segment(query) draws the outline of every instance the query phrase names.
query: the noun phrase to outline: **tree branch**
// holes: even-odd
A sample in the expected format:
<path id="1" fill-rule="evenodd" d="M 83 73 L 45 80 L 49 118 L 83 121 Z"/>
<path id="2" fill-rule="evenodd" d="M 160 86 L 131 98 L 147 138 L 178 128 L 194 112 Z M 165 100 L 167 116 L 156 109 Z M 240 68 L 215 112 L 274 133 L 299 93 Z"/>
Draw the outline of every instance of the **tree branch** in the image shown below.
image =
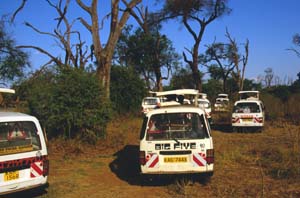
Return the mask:
<path id="1" fill-rule="evenodd" d="M 86 6 L 84 3 L 83 4 L 81 0 L 76 0 L 77 4 L 83 9 L 91 15 L 92 14 L 92 10 L 91 7 Z"/>
<path id="2" fill-rule="evenodd" d="M 56 38 L 56 35 L 48 32 L 43 32 L 36 28 L 34 26 L 27 22 L 25 22 L 25 25 L 32 29 L 36 32 L 40 34 L 52 36 L 52 37 Z"/>
<path id="3" fill-rule="evenodd" d="M 190 65 L 194 64 L 193 63 L 192 61 L 188 60 L 186 54 L 183 52 L 184 61 Z"/>
<path id="4" fill-rule="evenodd" d="M 19 48 L 29 48 L 34 49 L 46 55 L 52 59 L 50 60 L 52 60 L 58 65 L 63 65 L 63 64 L 59 59 L 55 57 L 45 50 L 41 48 L 36 46 L 26 45 L 22 45 L 18 46 L 15 47 Z"/>
<path id="5" fill-rule="evenodd" d="M 300 52 L 297 50 L 293 48 L 290 48 L 286 50 L 291 51 L 293 51 L 299 58 L 300 56 Z"/>
<path id="6" fill-rule="evenodd" d="M 11 19 L 11 23 L 13 23 L 15 19 L 15 18 L 18 13 L 19 12 L 23 9 L 25 5 L 27 0 L 23 0 L 22 3 L 13 14 Z"/>
<path id="7" fill-rule="evenodd" d="M 190 31 L 190 33 L 196 42 L 198 39 L 198 38 L 196 34 L 188 23 L 187 20 L 187 19 L 185 16 L 183 19 L 183 22 L 188 31 L 189 33 Z"/>

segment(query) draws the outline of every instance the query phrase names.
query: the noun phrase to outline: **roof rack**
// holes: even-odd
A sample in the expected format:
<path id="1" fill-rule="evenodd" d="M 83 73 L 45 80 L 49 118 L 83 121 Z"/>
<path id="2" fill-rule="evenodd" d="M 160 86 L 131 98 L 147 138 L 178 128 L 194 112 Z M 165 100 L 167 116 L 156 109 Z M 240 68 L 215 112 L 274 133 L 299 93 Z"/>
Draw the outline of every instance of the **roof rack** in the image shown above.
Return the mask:
<path id="1" fill-rule="evenodd" d="M 198 90 L 192 89 L 179 89 L 175 90 L 159 92 L 151 92 L 153 93 L 158 97 L 163 97 L 167 99 L 163 101 L 160 104 L 160 106 L 169 106 L 184 105 L 184 104 L 186 100 L 184 99 L 189 99 L 191 102 L 191 99 L 193 99 L 197 102 L 194 104 L 195 106 L 199 105 L 197 103 L 198 94 L 199 94 Z"/>
<path id="2" fill-rule="evenodd" d="M 207 99 L 207 94 L 205 93 L 200 93 L 198 94 L 200 98 L 205 99 Z"/>
<path id="3" fill-rule="evenodd" d="M 259 100 L 259 93 L 261 92 L 257 91 L 240 91 L 238 92 L 240 96 L 240 100 Z"/>

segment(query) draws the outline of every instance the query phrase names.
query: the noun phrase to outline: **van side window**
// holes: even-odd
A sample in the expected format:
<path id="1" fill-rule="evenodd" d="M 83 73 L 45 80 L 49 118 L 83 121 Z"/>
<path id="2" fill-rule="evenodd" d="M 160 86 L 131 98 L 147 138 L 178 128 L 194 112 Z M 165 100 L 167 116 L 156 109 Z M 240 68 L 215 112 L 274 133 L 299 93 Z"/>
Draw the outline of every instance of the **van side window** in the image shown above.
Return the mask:
<path id="1" fill-rule="evenodd" d="M 0 125 L 0 156 L 3 155 L 18 153 L 27 152 L 41 149 L 41 145 L 39 137 L 37 133 L 37 129 L 34 123 L 29 121 L 19 121 L 15 122 L 1 122 Z"/>

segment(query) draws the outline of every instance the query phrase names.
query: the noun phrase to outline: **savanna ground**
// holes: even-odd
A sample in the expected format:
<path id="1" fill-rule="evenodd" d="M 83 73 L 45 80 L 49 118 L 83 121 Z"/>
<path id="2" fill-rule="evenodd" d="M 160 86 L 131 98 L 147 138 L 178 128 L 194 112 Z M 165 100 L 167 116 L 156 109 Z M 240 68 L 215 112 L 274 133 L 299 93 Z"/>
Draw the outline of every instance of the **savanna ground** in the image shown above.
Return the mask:
<path id="1" fill-rule="evenodd" d="M 124 118 L 111 122 L 108 129 L 106 140 L 100 140 L 96 146 L 87 146 L 76 141 L 65 141 L 58 139 L 49 141 L 50 164 L 49 187 L 42 191 L 30 191 L 4 196 L 5 197 L 38 197 L 49 198 L 56 197 L 73 198 L 86 197 L 90 198 L 97 197 L 213 197 L 300 197 L 300 126 L 284 122 L 268 122 L 262 133 L 232 133 L 229 128 L 212 129 L 212 134 L 214 139 L 215 155 L 215 168 L 214 175 L 208 182 L 204 179 L 194 183 L 184 178 L 161 181 L 155 181 L 142 185 L 138 171 L 138 154 L 139 134 L 142 118 Z"/>

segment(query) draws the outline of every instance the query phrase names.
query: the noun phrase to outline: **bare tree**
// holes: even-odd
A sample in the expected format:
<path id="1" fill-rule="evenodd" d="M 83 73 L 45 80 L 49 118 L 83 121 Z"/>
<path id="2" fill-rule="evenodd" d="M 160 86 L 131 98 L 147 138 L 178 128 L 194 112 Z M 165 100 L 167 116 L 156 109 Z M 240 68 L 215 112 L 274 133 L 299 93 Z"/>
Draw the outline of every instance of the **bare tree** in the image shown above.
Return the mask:
<path id="1" fill-rule="evenodd" d="M 85 43 L 81 38 L 80 32 L 72 30 L 74 24 L 76 20 L 76 18 L 70 23 L 66 16 L 69 6 L 70 0 L 66 0 L 65 4 L 63 6 L 63 0 L 61 0 L 56 4 L 52 3 L 50 0 L 46 0 L 49 6 L 53 8 L 57 12 L 58 16 L 55 20 L 57 20 L 56 28 L 54 28 L 53 32 L 49 32 L 43 31 L 39 29 L 30 23 L 25 21 L 25 25 L 30 28 L 35 32 L 42 35 L 46 35 L 53 38 L 61 49 L 65 52 L 64 58 L 58 57 L 54 55 L 45 49 L 38 46 L 30 45 L 21 45 L 16 47 L 21 48 L 29 48 L 34 49 L 45 55 L 51 59 L 44 65 L 48 65 L 53 62 L 59 66 L 66 67 L 70 67 L 72 66 L 78 68 L 84 69 L 86 64 L 87 64 L 90 57 L 89 53 L 88 48 Z M 19 12 L 23 9 L 25 4 L 28 1 L 24 0 L 21 5 L 15 12 L 11 20 L 13 22 L 18 12 Z M 76 39 L 71 40 L 72 34 Z"/>
<path id="2" fill-rule="evenodd" d="M 200 72 L 198 68 L 199 62 L 199 50 L 201 41 L 205 31 L 206 27 L 216 19 L 231 11 L 227 6 L 227 0 L 184 0 L 186 1 L 178 0 L 167 0 L 163 10 L 160 14 L 161 14 L 160 20 L 166 20 L 175 18 L 179 18 L 185 27 L 192 37 L 194 41 L 193 47 L 191 49 L 185 48 L 186 52 L 183 53 L 184 60 L 191 68 L 196 87 L 201 93 L 202 89 L 202 83 L 201 76 Z M 186 51 L 192 57 L 188 58 Z"/>
<path id="3" fill-rule="evenodd" d="M 236 41 L 231 36 L 228 30 L 226 28 L 226 36 L 228 39 L 230 43 L 231 48 L 230 50 L 231 52 L 229 57 L 233 63 L 235 68 L 232 72 L 232 77 L 235 81 L 237 83 L 238 87 L 239 90 L 243 90 L 244 85 L 245 71 L 248 62 L 249 48 L 249 40 L 247 39 L 245 44 L 243 44 L 244 50 L 244 54 L 241 54 L 239 51 L 238 45 Z"/>
<path id="4" fill-rule="evenodd" d="M 66 17 L 68 10 L 70 0 L 65 0 L 65 3 L 63 7 L 63 0 L 59 0 L 57 5 L 53 4 L 50 0 L 45 1 L 58 12 L 57 25 L 53 32 L 45 32 L 40 30 L 27 22 L 26 25 L 38 33 L 52 37 L 58 41 L 59 45 L 65 52 L 65 56 L 63 60 L 59 57 L 57 57 L 46 50 L 36 46 L 26 45 L 18 47 L 23 48 L 32 48 L 48 56 L 50 60 L 47 64 L 54 62 L 58 65 L 62 65 L 66 66 L 73 65 L 73 66 L 83 68 L 91 56 L 95 56 L 96 61 L 95 61 L 97 73 L 99 79 L 99 83 L 105 88 L 106 98 L 109 99 L 110 95 L 110 76 L 111 64 L 114 48 L 117 42 L 123 27 L 124 27 L 130 15 L 129 9 L 130 10 L 139 3 L 142 1 L 140 0 L 132 0 L 128 2 L 125 0 L 121 0 L 124 5 L 124 9 L 120 9 L 120 0 L 112 0 L 111 3 L 111 12 L 104 18 L 110 18 L 110 31 L 108 39 L 104 46 L 101 41 L 98 14 L 97 7 L 98 9 L 98 0 L 92 0 L 89 6 L 84 3 L 80 0 L 76 0 L 77 4 L 90 16 L 91 24 L 88 23 L 83 17 L 79 17 L 70 23 Z M 81 41 L 80 32 L 76 31 L 72 31 L 72 27 L 76 20 L 79 20 L 83 25 L 91 34 L 93 43 L 90 48 L 91 50 L 89 55 L 88 53 L 89 49 L 87 47 L 84 49 L 85 42 Z M 23 9 L 27 0 L 23 0 L 21 5 L 14 13 L 12 20 L 16 17 L 17 13 Z M 71 43 L 71 35 L 73 34 L 77 35 L 78 42 L 74 44 Z M 64 31 L 62 31 L 61 24 L 65 25 Z M 119 15 L 121 11 L 122 15 L 120 17 Z"/>
<path id="5" fill-rule="evenodd" d="M 84 18 L 80 17 L 78 18 L 83 25 L 92 35 L 93 44 L 92 49 L 96 60 L 97 74 L 100 84 L 105 88 L 106 98 L 109 99 L 110 95 L 110 79 L 111 65 L 115 47 L 122 30 L 130 16 L 130 10 L 135 6 L 141 2 L 141 0 L 132 0 L 128 3 L 126 0 L 122 0 L 122 2 L 125 6 L 124 10 L 119 8 L 120 0 L 111 0 L 111 13 L 105 17 L 110 17 L 110 30 L 108 39 L 105 45 L 101 42 L 100 31 L 98 13 L 98 0 L 92 0 L 89 6 L 85 4 L 80 0 L 76 0 L 77 4 L 88 14 L 91 20 L 91 25 Z M 119 18 L 120 11 L 123 12 Z"/>
<path id="6" fill-rule="evenodd" d="M 222 43 L 214 43 L 210 45 L 206 45 L 207 49 L 204 55 L 200 56 L 200 58 L 201 64 L 207 67 L 208 67 L 210 73 L 212 74 L 214 72 L 218 73 L 213 75 L 217 75 L 222 79 L 223 83 L 223 92 L 226 93 L 226 87 L 227 83 L 226 83 L 229 76 L 234 69 L 235 67 L 233 60 L 230 58 L 232 46 L 230 44 Z"/>
<path id="7" fill-rule="evenodd" d="M 272 68 L 269 67 L 264 70 L 265 74 L 264 80 L 265 82 L 265 84 L 267 88 L 271 87 L 271 85 L 274 79 L 274 73 Z"/>

